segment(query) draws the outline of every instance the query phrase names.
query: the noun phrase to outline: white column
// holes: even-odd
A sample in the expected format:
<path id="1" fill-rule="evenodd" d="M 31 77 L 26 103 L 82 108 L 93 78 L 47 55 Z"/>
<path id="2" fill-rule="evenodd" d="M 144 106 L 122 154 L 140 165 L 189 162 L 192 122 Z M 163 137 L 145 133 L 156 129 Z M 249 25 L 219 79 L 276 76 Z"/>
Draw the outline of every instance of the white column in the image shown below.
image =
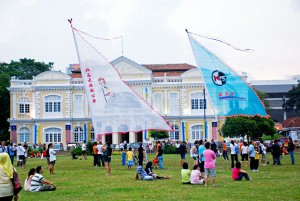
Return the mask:
<path id="1" fill-rule="evenodd" d="M 112 144 L 119 144 L 119 134 L 114 132 L 113 134 L 112 132 Z"/>
<path id="2" fill-rule="evenodd" d="M 164 115 L 168 115 L 169 114 L 168 103 L 168 94 L 166 89 L 164 89 L 164 106 L 163 104 L 164 111 Z"/>
<path id="3" fill-rule="evenodd" d="M 129 143 L 137 142 L 136 141 L 136 134 L 133 132 L 129 132 Z"/>

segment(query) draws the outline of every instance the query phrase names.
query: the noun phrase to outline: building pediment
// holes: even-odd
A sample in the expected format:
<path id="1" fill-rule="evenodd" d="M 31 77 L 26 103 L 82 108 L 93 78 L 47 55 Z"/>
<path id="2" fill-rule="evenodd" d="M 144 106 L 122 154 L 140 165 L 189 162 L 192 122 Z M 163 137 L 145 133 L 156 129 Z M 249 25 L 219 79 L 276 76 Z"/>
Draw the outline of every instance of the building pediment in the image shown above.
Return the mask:
<path id="1" fill-rule="evenodd" d="M 148 75 L 148 76 L 152 74 L 152 71 L 145 67 L 141 65 L 140 65 L 133 61 L 123 56 L 120 57 L 112 61 L 111 63 L 118 71 L 121 75 L 125 75 L 132 74 L 130 75 L 137 74 L 143 74 Z"/>
<path id="2" fill-rule="evenodd" d="M 70 76 L 62 72 L 58 71 L 48 71 L 41 73 L 37 75 L 37 76 L 33 79 L 37 81 L 54 80 L 70 80 L 71 78 Z"/>

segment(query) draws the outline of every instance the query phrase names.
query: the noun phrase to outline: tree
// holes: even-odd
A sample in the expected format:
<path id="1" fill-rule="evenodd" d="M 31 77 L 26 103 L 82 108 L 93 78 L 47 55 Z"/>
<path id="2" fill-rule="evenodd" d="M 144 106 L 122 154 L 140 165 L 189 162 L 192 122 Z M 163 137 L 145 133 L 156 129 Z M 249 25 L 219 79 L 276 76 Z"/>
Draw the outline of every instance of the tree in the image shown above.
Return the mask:
<path id="1" fill-rule="evenodd" d="M 251 139 L 258 138 L 259 138 L 263 136 L 263 134 L 273 136 L 276 131 L 274 126 L 275 124 L 273 120 L 272 119 L 259 116 L 250 117 L 242 116 L 238 116 L 234 117 L 230 117 L 226 118 L 225 124 L 222 126 L 221 130 L 224 137 L 236 137 L 243 136 L 248 135 L 246 136 L 253 138 Z"/>
<path id="2" fill-rule="evenodd" d="M 154 130 L 150 130 L 150 136 L 155 139 L 160 139 L 167 138 L 169 137 L 168 132 L 164 131 Z"/>
<path id="3" fill-rule="evenodd" d="M 293 87 L 289 92 L 288 90 L 288 95 L 289 99 L 285 100 L 285 101 L 282 106 L 284 110 L 288 112 L 293 111 L 294 111 L 298 112 L 300 109 L 300 81 L 297 86 L 293 86 Z"/>
<path id="4" fill-rule="evenodd" d="M 43 72 L 48 71 L 52 69 L 54 63 L 50 62 L 47 64 L 43 62 L 37 62 L 33 59 L 24 58 L 17 61 L 11 61 L 11 63 L 0 63 L 0 101 L 2 105 L 8 107 L 2 107 L 0 111 L 0 140 L 9 140 L 9 124 L 7 121 L 10 115 L 10 97 L 9 92 L 6 88 L 10 86 L 10 78 L 15 75 L 17 79 L 32 79 L 32 77 L 37 75 Z"/>

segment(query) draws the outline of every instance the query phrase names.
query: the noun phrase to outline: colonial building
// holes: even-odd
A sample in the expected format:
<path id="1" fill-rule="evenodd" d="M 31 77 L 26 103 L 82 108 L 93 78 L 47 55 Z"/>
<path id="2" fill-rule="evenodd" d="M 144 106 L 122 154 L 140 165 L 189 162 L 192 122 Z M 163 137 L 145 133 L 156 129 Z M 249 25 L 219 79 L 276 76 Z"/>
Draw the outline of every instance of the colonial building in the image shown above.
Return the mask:
<path id="1" fill-rule="evenodd" d="M 70 142 L 95 141 L 99 140 L 95 135 L 91 120 L 90 111 L 87 101 L 79 65 L 75 65 L 70 68 L 72 74 L 67 74 L 56 71 L 50 71 L 39 74 L 31 80 L 19 80 L 15 78 L 11 78 L 11 85 L 9 88 L 11 100 L 11 108 L 9 121 L 11 129 L 11 138 L 13 142 L 46 143 L 62 143 L 65 145 Z M 119 72 L 123 80 L 139 95 L 163 116 L 175 130 L 169 132 L 169 139 L 174 141 L 183 140 L 190 142 L 205 138 L 219 140 L 218 129 L 218 122 L 214 114 L 210 101 L 205 102 L 204 95 L 204 86 L 198 69 L 194 66 L 186 64 L 142 65 L 122 56 L 111 62 L 111 63 Z M 131 142 L 146 142 L 150 140 L 149 134 L 140 132 L 138 133 L 130 132 L 125 134 L 113 133 L 105 136 L 102 141 L 111 141 L 114 145 L 124 141 Z M 206 136 L 204 126 L 204 113 L 207 123 Z"/>

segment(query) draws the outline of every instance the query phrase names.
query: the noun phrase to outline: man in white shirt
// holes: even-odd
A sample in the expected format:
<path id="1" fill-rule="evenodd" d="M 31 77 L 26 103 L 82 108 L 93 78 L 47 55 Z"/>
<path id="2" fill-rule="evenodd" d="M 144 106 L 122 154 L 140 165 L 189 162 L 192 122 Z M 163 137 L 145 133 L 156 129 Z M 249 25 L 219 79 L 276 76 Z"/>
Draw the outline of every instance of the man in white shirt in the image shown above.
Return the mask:
<path id="1" fill-rule="evenodd" d="M 81 147 L 82 151 L 82 155 L 80 159 L 81 161 L 83 157 L 87 160 L 87 155 L 86 146 L 86 142 L 84 139 L 82 146 Z"/>
<path id="2" fill-rule="evenodd" d="M 17 166 L 23 166 L 23 162 L 25 159 L 25 150 L 23 146 L 22 147 L 21 143 L 19 143 L 17 149 L 16 147 L 17 153 Z M 25 169 L 25 164 L 24 167 Z"/>

